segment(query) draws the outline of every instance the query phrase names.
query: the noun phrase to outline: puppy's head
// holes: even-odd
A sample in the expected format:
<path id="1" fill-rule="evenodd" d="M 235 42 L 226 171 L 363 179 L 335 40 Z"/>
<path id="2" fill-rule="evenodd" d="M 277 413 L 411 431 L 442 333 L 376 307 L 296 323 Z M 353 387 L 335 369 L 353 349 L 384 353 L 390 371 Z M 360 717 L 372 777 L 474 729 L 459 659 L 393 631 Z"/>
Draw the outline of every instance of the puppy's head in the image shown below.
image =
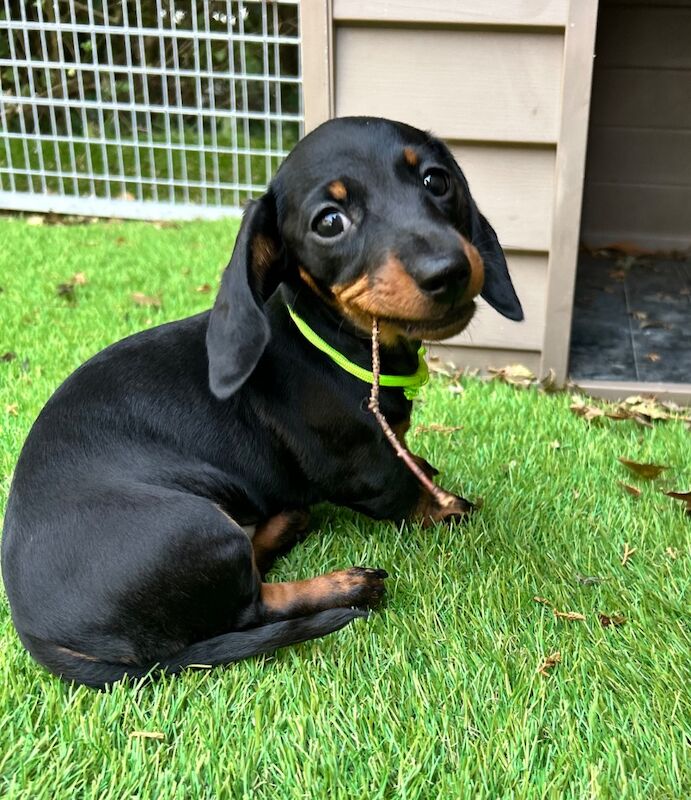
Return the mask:
<path id="1" fill-rule="evenodd" d="M 286 276 L 298 276 L 315 294 L 369 335 L 373 317 L 379 318 L 383 341 L 390 344 L 400 337 L 412 339 L 443 339 L 462 331 L 474 313 L 474 298 L 480 293 L 500 314 L 517 321 L 523 317 L 496 234 L 474 203 L 464 176 L 444 143 L 423 132 L 403 124 L 375 118 L 345 118 L 328 121 L 302 140 L 283 163 L 266 194 L 247 211 L 211 317 L 207 336 L 211 388 L 218 397 L 228 397 L 252 372 L 270 336 L 262 304 Z"/>

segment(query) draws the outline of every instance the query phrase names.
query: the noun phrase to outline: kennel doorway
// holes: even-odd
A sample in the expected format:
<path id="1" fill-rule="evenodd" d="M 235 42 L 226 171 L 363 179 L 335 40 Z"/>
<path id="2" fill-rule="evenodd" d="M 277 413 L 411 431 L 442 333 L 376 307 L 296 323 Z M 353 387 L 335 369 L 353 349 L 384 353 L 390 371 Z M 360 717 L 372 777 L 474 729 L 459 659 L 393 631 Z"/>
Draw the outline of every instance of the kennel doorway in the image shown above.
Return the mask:
<path id="1" fill-rule="evenodd" d="M 632 389 L 684 395 L 691 393 L 691 48 L 691 0 L 601 0 L 598 17 L 580 237 L 569 362 L 569 376 L 582 386 L 622 391 L 629 383 Z"/>

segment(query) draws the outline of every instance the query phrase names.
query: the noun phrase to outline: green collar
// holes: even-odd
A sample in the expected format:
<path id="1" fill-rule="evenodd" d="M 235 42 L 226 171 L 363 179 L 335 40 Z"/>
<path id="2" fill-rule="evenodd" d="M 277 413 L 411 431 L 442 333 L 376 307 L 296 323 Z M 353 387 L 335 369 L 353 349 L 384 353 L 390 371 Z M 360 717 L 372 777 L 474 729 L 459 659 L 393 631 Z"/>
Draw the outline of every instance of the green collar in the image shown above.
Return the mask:
<path id="1" fill-rule="evenodd" d="M 290 315 L 300 332 L 309 342 L 326 355 L 342 369 L 362 381 L 372 385 L 374 377 L 372 372 L 352 362 L 321 338 L 291 307 L 287 306 Z M 418 367 L 415 373 L 407 375 L 390 375 L 380 374 L 379 379 L 380 386 L 403 388 L 406 398 L 411 400 L 416 397 L 421 387 L 429 381 L 429 372 L 424 357 L 426 350 L 422 345 L 418 351 Z"/>

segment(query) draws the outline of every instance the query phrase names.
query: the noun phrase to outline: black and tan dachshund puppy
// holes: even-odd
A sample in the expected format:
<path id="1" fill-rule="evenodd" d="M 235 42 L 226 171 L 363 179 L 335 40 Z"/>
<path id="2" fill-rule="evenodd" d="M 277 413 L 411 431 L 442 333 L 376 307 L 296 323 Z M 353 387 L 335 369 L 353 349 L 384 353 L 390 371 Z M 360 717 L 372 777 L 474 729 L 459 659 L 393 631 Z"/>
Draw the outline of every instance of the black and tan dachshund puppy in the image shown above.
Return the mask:
<path id="1" fill-rule="evenodd" d="M 19 637 L 35 659 L 62 678 L 95 687 L 157 669 L 175 673 L 189 665 L 222 665 L 335 631 L 377 604 L 384 591 L 384 570 L 355 567 L 292 583 L 265 582 L 265 575 L 277 556 L 288 551 L 304 533 L 310 505 L 326 501 L 349 507 L 377 519 L 435 521 L 466 514 L 471 505 L 460 497 L 443 509 L 426 493 L 389 444 L 367 406 L 370 385 L 319 349 L 303 331 L 311 329 L 348 365 L 371 369 L 371 317 L 380 319 L 382 372 L 399 377 L 417 372 L 420 339 L 441 339 L 460 332 L 470 321 L 479 292 L 504 317 L 523 318 L 496 235 L 475 205 L 462 172 L 442 142 L 407 125 L 374 118 L 347 118 L 326 122 L 296 145 L 263 195 L 248 208 L 212 311 L 151 329 L 112 345 L 82 366 L 56 391 L 36 420 L 16 466 L 5 521 L 1 556 L 4 579 Z M 409 424 L 411 401 L 395 386 L 381 389 L 381 409 L 402 441 Z"/>

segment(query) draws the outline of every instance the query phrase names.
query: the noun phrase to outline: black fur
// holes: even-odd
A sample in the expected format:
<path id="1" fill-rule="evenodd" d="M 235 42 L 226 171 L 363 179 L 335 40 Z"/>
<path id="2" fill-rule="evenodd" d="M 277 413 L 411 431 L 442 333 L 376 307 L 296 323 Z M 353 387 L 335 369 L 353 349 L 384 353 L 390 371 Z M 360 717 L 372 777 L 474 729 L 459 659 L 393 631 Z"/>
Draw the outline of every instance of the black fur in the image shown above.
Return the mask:
<path id="1" fill-rule="evenodd" d="M 2 569 L 15 625 L 25 646 L 44 666 L 65 679 L 99 687 L 128 675 L 142 677 L 156 667 L 173 672 L 193 664 L 223 664 L 332 632 L 364 612 L 340 607 L 274 623 L 264 607 L 252 544 L 242 527 L 259 524 L 286 509 L 305 508 L 324 501 L 347 506 L 379 519 L 404 520 L 418 507 L 422 490 L 390 447 L 366 406 L 369 387 L 338 368 L 303 338 L 286 312 L 289 302 L 323 337 L 352 360 L 368 368 L 371 360 L 370 337 L 329 302 L 334 287 L 374 272 L 386 254 L 394 251 L 418 282 L 440 267 L 456 270 L 445 289 L 439 319 L 452 318 L 468 277 L 458 234 L 476 242 L 486 267 L 485 297 L 512 320 L 522 316 L 495 234 L 475 207 L 462 174 L 443 145 L 420 131 L 384 120 L 353 118 L 329 122 L 303 140 L 281 167 L 268 192 L 247 211 L 213 311 L 138 333 L 107 348 L 78 369 L 51 397 L 32 428 L 15 470 L 4 526 Z M 416 147 L 421 163 L 444 165 L 453 178 L 449 198 L 430 197 L 417 173 L 398 158 L 404 144 Z M 408 333 L 382 349 L 382 371 L 404 374 L 416 371 L 418 340 Z M 313 229 L 312 213 L 327 203 L 350 215 L 353 227 L 336 242 L 320 241 Z M 400 389 L 382 389 L 381 407 L 392 426 L 407 422 L 411 406 Z M 323 187 L 337 179 L 349 189 L 347 201 L 330 203 Z M 259 233 L 271 245 L 258 267 L 251 247 Z M 300 267 L 312 277 L 312 287 L 300 278 Z"/>

